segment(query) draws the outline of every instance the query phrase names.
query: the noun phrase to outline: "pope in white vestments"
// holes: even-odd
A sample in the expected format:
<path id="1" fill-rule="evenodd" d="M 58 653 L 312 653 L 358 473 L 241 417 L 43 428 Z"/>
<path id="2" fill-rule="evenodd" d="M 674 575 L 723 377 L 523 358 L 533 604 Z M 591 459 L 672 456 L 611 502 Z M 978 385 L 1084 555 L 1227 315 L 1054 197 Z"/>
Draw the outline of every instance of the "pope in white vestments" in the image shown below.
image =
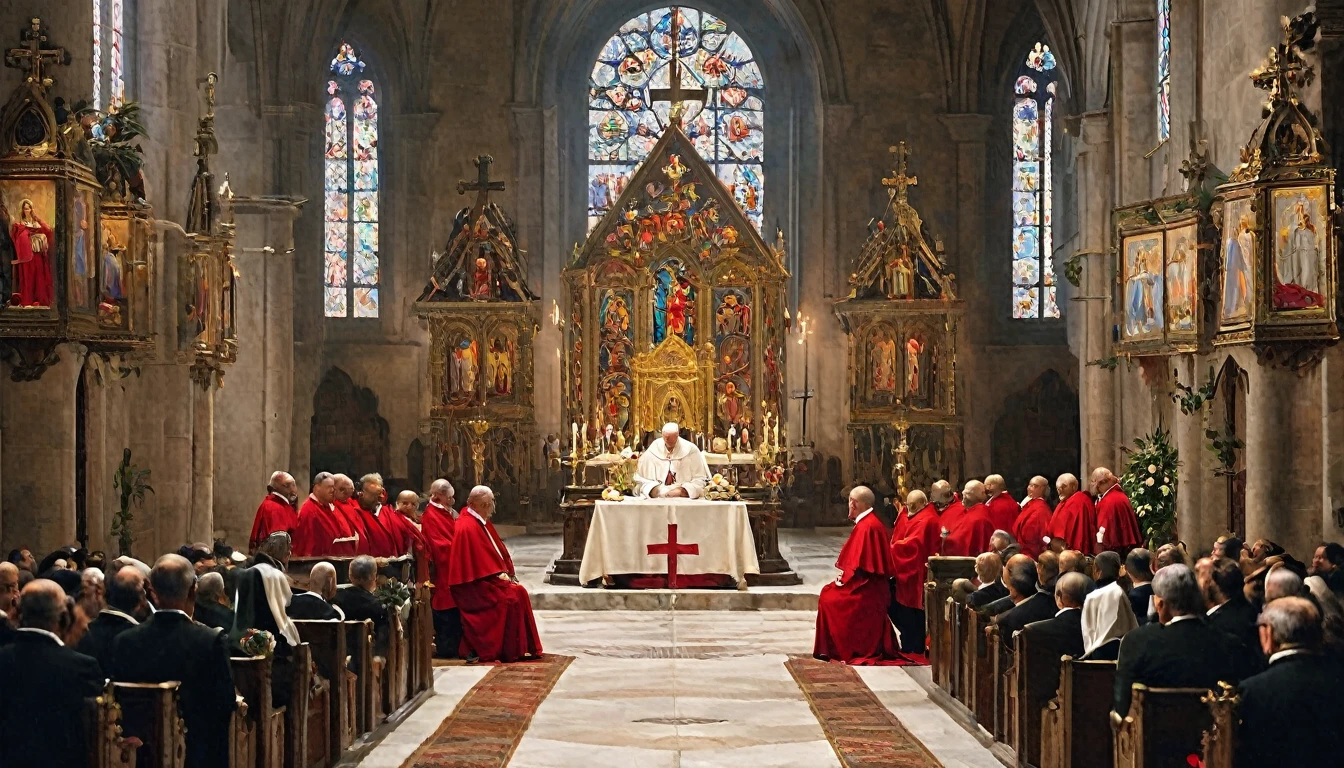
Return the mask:
<path id="1" fill-rule="evenodd" d="M 641 497 L 652 498 L 681 497 L 695 499 L 700 498 L 710 477 L 708 466 L 699 448 L 687 440 L 680 438 L 678 424 L 669 422 L 662 428 L 662 439 L 652 443 L 639 458 L 634 479 Z"/>

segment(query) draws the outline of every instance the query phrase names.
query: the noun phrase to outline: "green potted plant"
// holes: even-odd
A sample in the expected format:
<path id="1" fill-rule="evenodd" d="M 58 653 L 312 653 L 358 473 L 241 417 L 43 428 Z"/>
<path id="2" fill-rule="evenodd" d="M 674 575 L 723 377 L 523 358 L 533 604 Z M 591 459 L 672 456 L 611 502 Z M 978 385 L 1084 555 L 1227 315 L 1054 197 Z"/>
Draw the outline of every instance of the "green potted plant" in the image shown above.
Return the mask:
<path id="1" fill-rule="evenodd" d="M 130 526 L 134 518 L 133 509 L 142 508 L 146 493 L 153 493 L 153 489 L 148 483 L 151 472 L 149 469 L 141 469 L 131 463 L 131 451 L 128 447 L 123 454 L 123 459 L 115 471 L 113 481 L 114 487 L 119 493 L 119 508 L 113 519 L 110 534 L 117 539 L 120 555 L 131 556 L 133 537 Z"/>

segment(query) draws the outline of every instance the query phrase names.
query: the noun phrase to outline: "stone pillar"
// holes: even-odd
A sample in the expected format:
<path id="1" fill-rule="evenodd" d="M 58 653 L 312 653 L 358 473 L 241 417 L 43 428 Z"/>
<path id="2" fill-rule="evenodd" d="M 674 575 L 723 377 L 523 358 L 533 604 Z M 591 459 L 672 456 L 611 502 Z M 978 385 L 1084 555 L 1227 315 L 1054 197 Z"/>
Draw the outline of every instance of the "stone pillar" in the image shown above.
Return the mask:
<path id="1" fill-rule="evenodd" d="M 1115 468 L 1117 458 L 1113 408 L 1115 403 L 1114 373 L 1097 366 L 1088 366 L 1087 362 L 1109 356 L 1112 323 L 1110 307 L 1112 267 L 1110 255 L 1110 216 L 1113 203 L 1111 177 L 1112 146 L 1108 111 L 1084 113 L 1078 120 L 1081 127 L 1076 156 L 1076 181 L 1080 252 L 1084 261 L 1079 296 L 1066 311 L 1070 324 L 1077 327 L 1079 373 L 1080 425 L 1082 460 L 1079 476 L 1084 477 L 1088 468 L 1100 466 Z"/>
<path id="2" fill-rule="evenodd" d="M 563 334 L 551 321 L 552 304 L 563 298 L 561 275 L 566 248 L 558 239 L 558 228 L 561 218 L 560 195 L 545 194 L 548 184 L 557 183 L 551 167 L 556 145 L 554 138 L 554 111 L 520 104 L 512 106 L 512 129 L 515 151 L 515 176 L 512 182 L 515 220 L 521 248 L 527 251 L 529 287 L 540 297 L 542 320 L 533 346 L 533 397 L 538 435 L 543 438 L 548 433 L 561 434 L 563 400 L 560 351 L 564 343 Z"/>
<path id="3" fill-rule="evenodd" d="M 1321 459 L 1316 454 L 1317 447 L 1325 444 L 1321 405 L 1316 396 L 1321 390 L 1322 366 L 1316 366 L 1301 376 L 1291 371 L 1266 365 L 1250 368 L 1246 445 L 1247 486 L 1246 493 L 1246 531 L 1248 540 L 1267 538 L 1281 545 L 1300 559 L 1308 558 L 1321 535 L 1322 496 Z"/>
<path id="4" fill-rule="evenodd" d="M 208 378 L 202 386 L 200 381 L 192 390 L 191 437 L 191 490 L 189 515 L 187 523 L 187 538 L 193 542 L 211 542 L 214 534 L 213 495 L 215 451 L 214 441 L 215 425 L 215 398 L 216 384 Z M 203 375 L 213 378 L 213 373 L 208 372 Z"/>
<path id="5" fill-rule="evenodd" d="M 1321 505 L 1322 509 L 1321 536 L 1324 540 L 1344 541 L 1344 349 L 1333 347 L 1326 350 L 1320 369 L 1320 400 L 1323 413 L 1323 439 L 1321 445 Z M 1338 517 L 1335 510 L 1341 510 Z"/>
<path id="6" fill-rule="evenodd" d="M 969 425 L 963 431 L 963 477 L 979 477 L 990 471 L 992 424 L 980 429 L 971 426 L 988 417 L 981 412 L 981 404 L 992 398 L 996 382 L 976 374 L 976 361 L 989 336 L 989 316 L 982 309 L 994 305 L 983 290 L 979 272 L 984 258 L 985 232 L 986 143 L 993 119 L 990 115 L 963 113 L 938 116 L 956 147 L 956 164 L 955 175 L 957 211 L 955 236 L 947 245 L 950 265 L 957 278 L 958 297 L 966 300 L 968 309 L 960 325 L 957 339 L 959 407 L 964 424 Z"/>

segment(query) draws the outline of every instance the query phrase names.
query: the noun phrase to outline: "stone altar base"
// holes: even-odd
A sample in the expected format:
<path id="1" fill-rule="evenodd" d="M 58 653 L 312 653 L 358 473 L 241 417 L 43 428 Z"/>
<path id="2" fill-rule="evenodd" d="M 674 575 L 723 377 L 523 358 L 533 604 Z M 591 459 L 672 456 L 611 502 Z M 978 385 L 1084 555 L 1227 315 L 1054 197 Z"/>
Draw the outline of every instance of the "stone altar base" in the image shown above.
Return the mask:
<path id="1" fill-rule="evenodd" d="M 848 528 L 821 529 L 778 529 L 780 555 L 791 565 L 799 583 L 781 586 L 760 586 L 749 582 L 749 590 L 672 590 L 664 589 L 630 590 L 594 588 L 548 583 L 545 578 L 562 551 L 562 535 L 523 535 L 505 538 L 520 582 L 529 590 L 534 610 L 624 610 L 647 611 L 673 610 L 750 611 L 815 611 L 822 586 L 839 575 L 833 564 L 849 532 Z"/>

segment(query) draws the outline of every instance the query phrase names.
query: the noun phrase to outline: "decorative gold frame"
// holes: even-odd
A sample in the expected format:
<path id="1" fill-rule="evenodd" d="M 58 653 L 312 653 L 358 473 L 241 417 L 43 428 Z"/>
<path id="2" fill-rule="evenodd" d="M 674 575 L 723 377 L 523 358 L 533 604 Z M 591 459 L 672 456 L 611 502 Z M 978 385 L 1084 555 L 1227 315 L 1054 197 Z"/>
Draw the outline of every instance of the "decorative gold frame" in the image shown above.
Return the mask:
<path id="1" fill-rule="evenodd" d="M 670 336 L 654 349 L 634 356 L 631 362 L 635 391 L 634 402 L 639 404 L 634 413 L 634 428 L 637 435 L 658 431 L 665 420 L 664 416 L 671 397 L 678 397 L 682 405 L 681 425 L 697 433 L 705 432 L 712 422 L 713 414 L 712 390 L 713 348 L 707 342 L 698 352 L 676 336 Z M 710 381 L 710 390 L 704 385 Z"/>
<path id="2" fill-rule="evenodd" d="M 1112 215 L 1113 230 L 1112 253 L 1115 265 L 1114 286 L 1116 299 L 1113 303 L 1113 319 L 1119 333 L 1115 351 L 1134 356 L 1161 355 L 1199 351 L 1206 346 L 1205 319 L 1210 310 L 1211 296 L 1210 275 L 1214 274 L 1210 255 L 1215 249 L 1210 216 L 1206 213 L 1198 196 L 1190 194 L 1167 197 L 1116 208 Z M 1132 239 L 1156 235 L 1160 239 L 1161 252 L 1162 324 L 1160 331 L 1131 337 L 1127 334 L 1125 321 L 1126 287 L 1125 281 L 1127 245 Z M 1170 256 L 1167 246 L 1170 233 L 1192 226 L 1196 226 L 1193 310 L 1194 330 L 1174 331 L 1171 326 L 1169 272 Z"/>

